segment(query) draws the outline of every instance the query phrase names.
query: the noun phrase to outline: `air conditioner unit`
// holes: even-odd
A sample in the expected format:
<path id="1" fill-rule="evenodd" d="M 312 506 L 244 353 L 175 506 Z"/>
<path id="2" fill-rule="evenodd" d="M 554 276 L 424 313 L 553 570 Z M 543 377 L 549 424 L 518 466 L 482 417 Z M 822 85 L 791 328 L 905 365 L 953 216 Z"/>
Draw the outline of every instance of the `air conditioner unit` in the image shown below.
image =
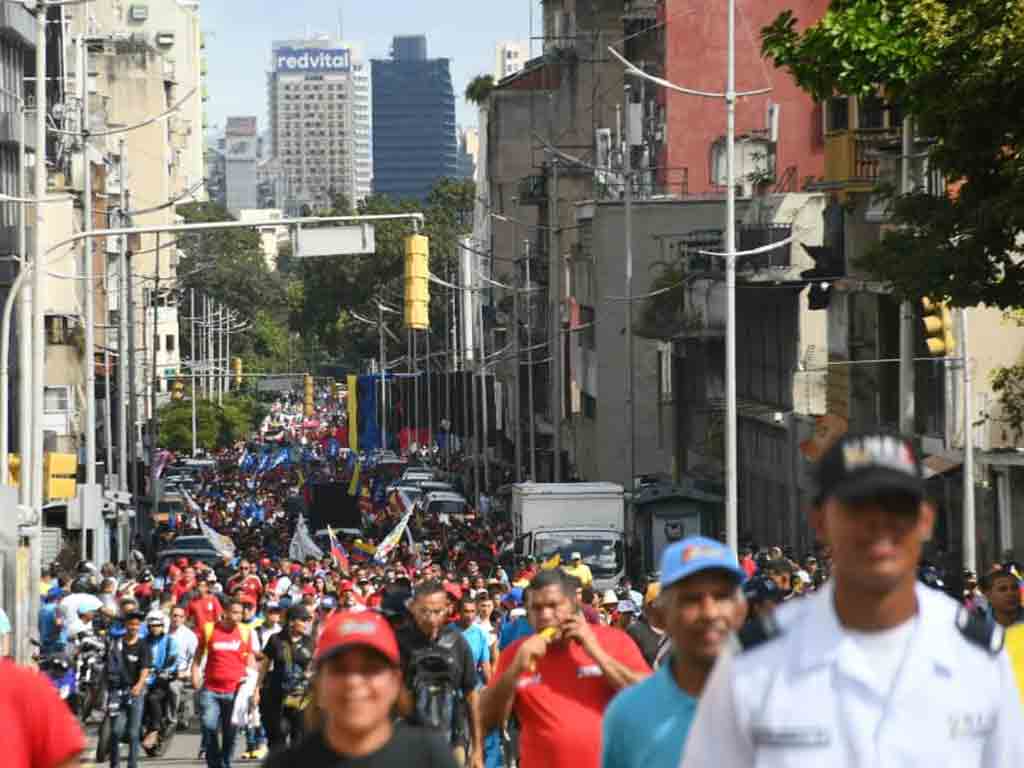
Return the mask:
<path id="1" fill-rule="evenodd" d="M 148 6 L 143 4 L 134 4 L 129 7 L 128 16 L 131 21 L 138 22 L 143 22 L 148 20 L 149 14 Z"/>
<path id="2" fill-rule="evenodd" d="M 175 39 L 175 33 L 172 31 L 163 31 L 156 33 L 155 38 L 156 45 L 162 47 L 169 47 L 174 45 Z"/>

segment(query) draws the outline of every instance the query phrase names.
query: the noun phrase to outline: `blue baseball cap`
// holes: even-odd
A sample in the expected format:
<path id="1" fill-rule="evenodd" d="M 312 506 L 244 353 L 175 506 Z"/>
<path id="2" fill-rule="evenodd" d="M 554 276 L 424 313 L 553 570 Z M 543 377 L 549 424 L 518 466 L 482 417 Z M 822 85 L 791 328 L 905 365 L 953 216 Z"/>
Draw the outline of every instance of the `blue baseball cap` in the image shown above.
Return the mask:
<path id="1" fill-rule="evenodd" d="M 740 568 L 736 555 L 723 543 L 706 537 L 692 536 L 670 545 L 663 551 L 661 562 L 661 585 L 663 589 L 696 573 L 708 570 L 724 570 L 734 575 L 739 583 L 743 582 L 746 573 Z"/>
<path id="2" fill-rule="evenodd" d="M 523 589 L 517 587 L 512 589 L 502 598 L 502 602 L 514 605 L 515 606 L 522 606 L 523 602 Z"/>

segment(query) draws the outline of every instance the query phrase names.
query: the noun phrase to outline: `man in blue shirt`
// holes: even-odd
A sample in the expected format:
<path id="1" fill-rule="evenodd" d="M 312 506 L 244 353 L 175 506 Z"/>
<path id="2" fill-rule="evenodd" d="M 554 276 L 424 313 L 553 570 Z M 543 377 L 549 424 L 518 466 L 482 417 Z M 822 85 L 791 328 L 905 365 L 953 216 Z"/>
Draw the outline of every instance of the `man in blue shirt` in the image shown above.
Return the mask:
<path id="1" fill-rule="evenodd" d="M 667 633 L 673 644 L 672 657 L 644 681 L 619 693 L 606 710 L 603 721 L 602 768 L 678 768 L 688 733 L 696 714 L 698 700 L 717 657 L 725 646 L 731 632 L 742 626 L 746 611 L 739 587 L 744 577 L 735 555 L 722 543 L 703 537 L 690 537 L 665 548 L 661 564 L 661 592 L 658 598 Z"/>
<path id="2" fill-rule="evenodd" d="M 498 644 L 500 652 L 504 650 L 519 638 L 532 635 L 534 631 L 527 619 L 523 608 L 525 593 L 523 589 L 518 587 L 510 590 L 501 601 L 507 612 L 502 625 Z"/>

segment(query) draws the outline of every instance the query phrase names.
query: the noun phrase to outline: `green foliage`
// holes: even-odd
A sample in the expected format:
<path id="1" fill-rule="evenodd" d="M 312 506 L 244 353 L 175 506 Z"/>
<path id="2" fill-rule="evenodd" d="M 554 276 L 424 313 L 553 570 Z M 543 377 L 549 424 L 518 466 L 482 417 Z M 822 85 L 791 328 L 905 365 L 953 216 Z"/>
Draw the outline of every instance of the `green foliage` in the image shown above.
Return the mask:
<path id="1" fill-rule="evenodd" d="M 464 94 L 467 101 L 479 106 L 486 104 L 495 85 L 494 77 L 489 74 L 476 76 L 467 86 Z"/>
<path id="2" fill-rule="evenodd" d="M 931 168 L 959 184 L 956 194 L 948 198 L 916 193 L 893 200 L 893 226 L 861 265 L 892 285 L 897 294 L 912 299 L 923 296 L 949 299 L 957 307 L 982 303 L 1002 307 L 1019 305 L 1024 286 L 1024 265 L 1016 254 L 1024 227 L 1024 76 L 1024 3 L 1005 0 L 834 0 L 822 20 L 801 31 L 791 12 L 784 13 L 762 31 L 764 54 L 790 71 L 802 87 L 821 100 L 838 93 L 859 95 L 881 88 L 890 102 L 899 104 L 918 121 L 918 134 L 935 138 L 928 157 Z"/>
<path id="3" fill-rule="evenodd" d="M 223 406 L 219 406 L 212 400 L 199 400 L 196 404 L 197 428 L 197 444 L 199 448 L 210 450 L 230 446 L 240 440 L 248 438 L 267 413 L 266 406 L 247 396 L 232 395 L 225 398 Z M 178 452 L 187 452 L 191 450 L 192 440 L 192 403 L 187 400 L 169 403 L 158 410 L 160 444 L 167 449 Z"/>
<path id="4" fill-rule="evenodd" d="M 1013 434 L 1014 442 L 1018 441 L 1024 433 L 1024 363 L 1019 363 L 1013 366 L 994 368 L 991 374 L 992 391 L 997 395 L 1002 411 L 1002 419 Z"/>
<path id="5" fill-rule="evenodd" d="M 316 338 L 332 353 L 335 364 L 357 369 L 363 360 L 377 355 L 378 335 L 376 327 L 356 320 L 353 313 L 376 321 L 378 300 L 395 309 L 402 310 L 404 301 L 404 238 L 414 232 L 411 220 L 376 222 L 376 252 L 370 255 L 333 259 L 306 260 L 300 264 L 301 286 L 288 284 L 287 301 L 295 326 L 301 327 L 304 338 Z M 384 196 L 370 196 L 358 208 L 359 214 L 379 214 L 423 212 L 425 217 L 423 233 L 430 238 L 430 263 L 433 274 L 444 275 L 455 262 L 458 238 L 468 231 L 475 199 L 475 187 L 473 182 L 441 179 L 424 202 L 408 201 L 395 202 Z M 386 314 L 386 326 L 399 338 L 404 339 L 402 314 Z M 435 296 L 432 305 L 432 312 L 442 311 Z"/>

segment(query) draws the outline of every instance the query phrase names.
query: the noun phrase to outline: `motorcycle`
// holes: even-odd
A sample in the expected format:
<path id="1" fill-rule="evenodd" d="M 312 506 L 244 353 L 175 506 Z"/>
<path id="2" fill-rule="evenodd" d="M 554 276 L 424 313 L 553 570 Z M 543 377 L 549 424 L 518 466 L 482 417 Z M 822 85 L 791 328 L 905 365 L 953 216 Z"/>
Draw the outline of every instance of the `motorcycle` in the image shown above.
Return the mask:
<path id="1" fill-rule="evenodd" d="M 74 696 L 77 690 L 76 685 L 76 672 L 74 664 L 64 652 L 40 656 L 38 660 L 39 669 L 49 678 L 57 690 L 60 696 L 74 712 Z"/>
<path id="2" fill-rule="evenodd" d="M 105 663 L 107 652 L 106 644 L 102 638 L 90 635 L 80 639 L 76 661 L 77 696 L 79 720 L 86 725 L 91 715 L 97 708 L 103 697 Z"/>
<path id="3" fill-rule="evenodd" d="M 159 723 L 149 723 L 144 725 L 144 732 L 148 730 L 155 733 L 155 737 L 147 742 L 145 738 L 142 743 L 143 750 L 150 757 L 160 758 L 167 752 L 174 737 L 176 729 L 171 723 L 169 689 L 171 681 L 177 676 L 174 670 L 158 673 L 155 682 L 146 695 L 151 696 L 160 696 L 162 700 L 161 717 Z"/>

